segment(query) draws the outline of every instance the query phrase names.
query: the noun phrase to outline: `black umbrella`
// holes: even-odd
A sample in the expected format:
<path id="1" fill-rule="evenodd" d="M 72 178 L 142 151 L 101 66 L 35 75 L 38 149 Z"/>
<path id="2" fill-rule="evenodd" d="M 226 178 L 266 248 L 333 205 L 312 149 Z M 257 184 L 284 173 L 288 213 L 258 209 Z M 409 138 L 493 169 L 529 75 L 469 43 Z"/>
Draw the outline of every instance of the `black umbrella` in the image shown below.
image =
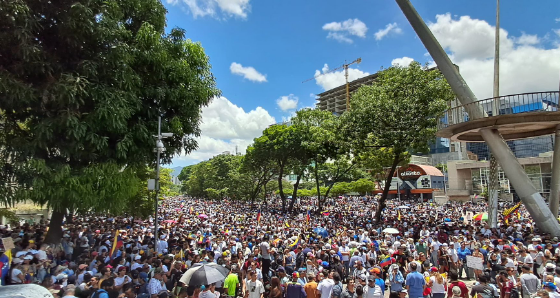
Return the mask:
<path id="1" fill-rule="evenodd" d="M 186 285 L 207 285 L 215 283 L 219 281 L 223 281 L 228 275 L 227 269 L 220 266 L 214 263 L 206 264 L 198 264 L 193 265 L 179 280 Z M 224 269 L 220 269 L 220 267 Z"/>

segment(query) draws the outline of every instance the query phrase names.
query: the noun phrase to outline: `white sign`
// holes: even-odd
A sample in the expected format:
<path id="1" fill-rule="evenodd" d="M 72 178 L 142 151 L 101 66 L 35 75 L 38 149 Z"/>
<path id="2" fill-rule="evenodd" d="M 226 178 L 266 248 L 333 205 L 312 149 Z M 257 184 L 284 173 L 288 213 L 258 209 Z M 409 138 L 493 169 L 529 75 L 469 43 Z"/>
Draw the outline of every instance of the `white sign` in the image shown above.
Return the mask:
<path id="1" fill-rule="evenodd" d="M 483 261 L 480 257 L 467 256 L 467 267 L 480 270 L 484 270 Z"/>
<path id="2" fill-rule="evenodd" d="M 422 175 L 424 176 L 420 176 L 417 181 L 417 188 L 420 189 L 431 189 L 431 177 L 428 175 Z"/>
<path id="3" fill-rule="evenodd" d="M 2 238 L 2 242 L 4 247 L 4 250 L 7 251 L 12 249 L 16 247 L 15 246 L 12 238 L 10 237 L 6 238 Z"/>
<path id="4" fill-rule="evenodd" d="M 400 177 L 405 176 L 418 176 L 422 175 L 421 172 L 417 171 L 405 171 L 399 174 L 402 176 Z"/>

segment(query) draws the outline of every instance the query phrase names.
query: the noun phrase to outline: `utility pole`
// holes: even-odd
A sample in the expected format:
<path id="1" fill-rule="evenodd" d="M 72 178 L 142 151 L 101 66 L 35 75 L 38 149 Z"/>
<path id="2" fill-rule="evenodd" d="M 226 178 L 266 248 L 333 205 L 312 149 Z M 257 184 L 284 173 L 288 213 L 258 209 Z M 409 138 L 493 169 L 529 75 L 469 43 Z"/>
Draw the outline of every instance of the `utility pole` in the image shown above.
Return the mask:
<path id="1" fill-rule="evenodd" d="M 155 150 L 157 155 L 156 162 L 156 167 L 155 190 L 155 201 L 154 205 L 155 209 L 154 214 L 155 215 L 154 220 L 154 232 L 156 251 L 157 249 L 157 244 L 159 239 L 158 236 L 158 205 L 160 186 L 160 162 L 161 164 L 160 156 L 162 152 L 165 152 L 165 148 L 162 141 L 165 138 L 173 136 L 173 133 L 161 133 L 161 116 L 158 116 L 158 134 L 155 136 L 156 140 L 156 146 Z"/>
<path id="2" fill-rule="evenodd" d="M 498 163 L 494 154 L 490 153 L 489 189 L 488 208 L 488 219 L 491 228 L 497 228 L 498 222 L 498 204 L 499 188 L 500 188 L 498 176 Z M 500 37 L 499 33 L 500 29 L 500 1 L 497 0 L 496 16 L 495 37 L 494 75 L 492 109 L 492 116 L 499 116 L 500 112 L 499 83 L 499 69 Z"/>

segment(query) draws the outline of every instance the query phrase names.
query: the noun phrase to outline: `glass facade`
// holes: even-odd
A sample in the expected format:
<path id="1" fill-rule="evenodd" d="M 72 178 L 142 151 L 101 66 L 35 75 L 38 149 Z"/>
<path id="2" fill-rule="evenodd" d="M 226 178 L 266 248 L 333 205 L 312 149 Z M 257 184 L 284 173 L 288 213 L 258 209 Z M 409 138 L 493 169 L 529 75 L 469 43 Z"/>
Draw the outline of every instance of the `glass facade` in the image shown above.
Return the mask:
<path id="1" fill-rule="evenodd" d="M 550 193 L 551 181 L 550 164 L 533 164 L 531 165 L 525 165 L 524 168 L 532 183 L 539 193 L 541 193 L 546 199 Z M 489 175 L 489 167 L 484 168 L 471 169 L 471 178 L 473 191 L 476 195 L 487 191 Z M 515 190 L 505 175 L 501 168 L 499 168 L 499 184 L 501 193 L 513 193 L 516 197 Z"/>
<path id="2" fill-rule="evenodd" d="M 554 135 L 549 135 L 547 136 L 543 136 L 519 140 L 507 141 L 508 145 L 514 154 L 518 158 L 537 157 L 542 153 L 553 151 L 554 141 Z M 490 151 L 486 143 L 480 142 L 475 143 L 467 143 L 467 150 L 477 155 L 479 160 L 489 160 L 489 155 Z"/>

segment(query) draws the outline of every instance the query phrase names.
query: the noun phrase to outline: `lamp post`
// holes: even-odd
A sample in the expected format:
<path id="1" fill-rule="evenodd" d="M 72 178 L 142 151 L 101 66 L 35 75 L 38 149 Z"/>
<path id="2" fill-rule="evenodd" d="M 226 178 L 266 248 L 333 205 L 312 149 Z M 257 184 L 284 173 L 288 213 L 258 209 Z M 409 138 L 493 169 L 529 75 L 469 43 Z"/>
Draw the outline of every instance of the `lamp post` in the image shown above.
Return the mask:
<path id="1" fill-rule="evenodd" d="M 156 140 L 156 148 L 154 149 L 157 155 L 156 167 L 155 190 L 155 206 L 154 229 L 154 233 L 156 250 L 157 250 L 158 234 L 158 204 L 160 185 L 160 157 L 161 153 L 165 152 L 165 148 L 163 144 L 162 139 L 173 136 L 173 133 L 161 133 L 161 116 L 158 116 L 158 134 L 155 136 Z"/>

